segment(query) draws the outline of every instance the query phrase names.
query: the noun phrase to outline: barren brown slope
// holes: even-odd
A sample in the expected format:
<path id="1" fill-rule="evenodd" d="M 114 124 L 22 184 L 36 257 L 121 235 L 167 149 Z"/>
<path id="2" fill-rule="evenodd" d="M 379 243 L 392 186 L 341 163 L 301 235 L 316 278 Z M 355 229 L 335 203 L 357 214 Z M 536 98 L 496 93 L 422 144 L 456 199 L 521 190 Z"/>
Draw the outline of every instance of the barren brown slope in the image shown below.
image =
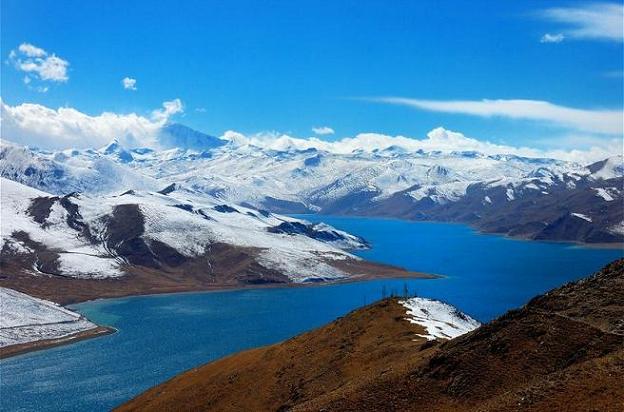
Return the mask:
<path id="1" fill-rule="evenodd" d="M 389 299 L 356 311 L 317 330 L 301 335 L 279 344 L 240 353 L 190 371 L 148 392 L 120 409 L 125 410 L 147 409 L 156 410 L 209 410 L 242 411 L 285 410 L 339 388 L 350 382 L 359 383 L 390 372 L 395 366 L 406 370 L 404 365 L 417 363 L 423 354 L 430 352 L 432 348 L 420 350 L 426 341 L 414 334 L 425 332 L 421 326 L 411 324 L 405 320 L 405 309 L 395 300 Z M 411 358 L 406 360 L 406 354 L 412 354 Z"/>
<path id="2" fill-rule="evenodd" d="M 570 284 L 534 299 L 523 308 L 509 312 L 495 321 L 459 338 L 435 346 L 413 338 L 416 327 L 403 320 L 404 310 L 395 300 L 387 300 L 354 312 L 324 327 L 279 344 L 241 353 L 190 371 L 148 391 L 120 408 L 124 410 L 238 410 L 416 411 L 435 410 L 460 411 L 508 411 L 522 410 L 553 411 L 624 410 L 624 260 L 618 260 L 588 279 Z"/>
<path id="3" fill-rule="evenodd" d="M 224 244 L 213 244 L 209 253 L 186 261 L 176 266 L 162 265 L 158 268 L 129 264 L 124 266 L 125 275 L 117 278 L 97 279 L 83 279 L 51 273 L 33 273 L 32 269 L 34 256 L 21 257 L 15 256 L 0 256 L 0 286 L 10 288 L 36 297 L 50 300 L 65 305 L 100 298 L 109 298 L 150 294 L 266 287 L 305 286 L 317 283 L 294 283 L 286 276 L 274 270 L 263 267 L 257 261 L 258 250 L 253 248 L 245 248 Z M 433 278 L 437 276 L 418 272 L 411 272 L 398 267 L 362 260 L 348 259 L 341 261 L 328 261 L 329 264 L 350 275 L 342 281 L 354 281 L 375 278 Z"/>

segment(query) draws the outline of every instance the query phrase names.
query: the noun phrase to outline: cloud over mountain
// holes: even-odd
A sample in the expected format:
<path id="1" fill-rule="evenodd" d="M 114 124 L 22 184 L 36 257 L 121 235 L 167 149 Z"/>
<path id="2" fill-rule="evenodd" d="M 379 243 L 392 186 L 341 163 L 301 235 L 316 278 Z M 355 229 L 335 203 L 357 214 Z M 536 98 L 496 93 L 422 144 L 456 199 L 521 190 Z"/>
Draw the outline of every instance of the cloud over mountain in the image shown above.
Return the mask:
<path id="1" fill-rule="evenodd" d="M 12 106 L 0 101 L 2 122 L 2 138 L 17 143 L 44 148 L 82 148 L 99 147 L 116 138 L 126 147 L 159 147 L 159 133 L 164 125 L 176 114 L 185 110 L 180 98 L 162 103 L 162 108 L 153 110 L 149 117 L 134 113 L 122 114 L 107 112 L 94 116 L 83 113 L 73 108 L 63 107 L 55 110 L 41 105 L 28 103 Z M 584 150 L 548 150 L 499 144 L 466 136 L 440 127 L 431 131 L 422 139 L 403 136 L 393 136 L 376 133 L 362 133 L 330 142 L 319 137 L 300 138 L 278 133 L 262 133 L 245 135 L 234 131 L 226 131 L 221 138 L 237 145 L 252 145 L 271 150 L 303 150 L 313 148 L 339 154 L 347 154 L 356 151 L 368 152 L 394 148 L 407 151 L 476 151 L 486 154 L 512 154 L 530 157 L 545 157 L 583 162 L 596 161 L 622 151 L 622 139 L 616 137 L 588 138 L 581 135 L 570 137 L 576 148 L 582 143 Z M 571 147 L 563 141 L 552 138 L 563 147 Z"/>
<path id="2" fill-rule="evenodd" d="M 248 144 L 272 150 L 286 150 L 290 149 L 303 150 L 313 148 L 339 154 L 347 154 L 356 151 L 371 152 L 375 150 L 396 149 L 408 151 L 416 151 L 421 150 L 426 152 L 439 151 L 448 153 L 455 151 L 476 151 L 487 155 L 502 154 L 511 154 L 529 157 L 545 157 L 584 163 L 599 160 L 622 151 L 622 143 L 621 139 L 592 140 L 583 142 L 588 148 L 584 150 L 575 149 L 571 150 L 543 150 L 527 147 L 517 147 L 498 144 L 465 136 L 464 134 L 439 127 L 432 130 L 422 139 L 400 136 L 393 136 L 376 133 L 363 133 L 331 142 L 315 137 L 305 139 L 293 137 L 283 134 L 265 133 L 246 135 L 233 131 L 226 132 L 221 138 L 240 144 Z"/>
<path id="3" fill-rule="evenodd" d="M 72 147 L 81 148 L 100 147 L 116 137 L 122 144 L 130 146 L 151 146 L 159 129 L 174 115 L 183 111 L 183 105 L 180 99 L 163 102 L 161 109 L 155 109 L 149 118 L 135 113 L 121 114 L 107 112 L 94 116 L 89 115 L 69 107 L 62 107 L 55 110 L 38 104 L 26 103 L 14 106 L 10 106 L 0 101 L 2 124 L 2 138 L 18 143 L 45 148 L 65 148 Z"/>

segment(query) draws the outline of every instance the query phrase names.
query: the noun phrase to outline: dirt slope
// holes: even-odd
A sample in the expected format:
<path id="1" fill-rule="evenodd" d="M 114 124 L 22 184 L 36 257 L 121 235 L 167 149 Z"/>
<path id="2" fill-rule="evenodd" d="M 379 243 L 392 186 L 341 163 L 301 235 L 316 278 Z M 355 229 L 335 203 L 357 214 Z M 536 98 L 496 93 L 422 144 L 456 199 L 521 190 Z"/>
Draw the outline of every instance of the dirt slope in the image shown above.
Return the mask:
<path id="1" fill-rule="evenodd" d="M 187 372 L 150 390 L 122 406 L 119 410 L 210 410 L 383 411 L 388 410 L 411 411 L 514 411 L 518 410 L 551 411 L 619 411 L 624 410 L 624 260 L 618 260 L 588 279 L 570 284 L 534 299 L 523 308 L 509 312 L 496 320 L 466 335 L 444 343 L 429 343 L 413 335 L 420 327 L 404 321 L 405 311 L 395 300 L 386 300 L 356 311 L 326 326 L 278 344 L 240 353 Z"/>

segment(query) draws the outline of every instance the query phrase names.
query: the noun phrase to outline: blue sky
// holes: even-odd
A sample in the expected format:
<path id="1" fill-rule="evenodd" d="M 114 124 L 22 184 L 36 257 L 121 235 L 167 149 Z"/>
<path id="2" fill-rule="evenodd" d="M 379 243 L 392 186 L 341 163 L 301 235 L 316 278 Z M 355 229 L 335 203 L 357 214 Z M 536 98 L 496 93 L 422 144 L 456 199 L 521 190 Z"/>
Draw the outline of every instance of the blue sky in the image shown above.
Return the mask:
<path id="1" fill-rule="evenodd" d="M 327 140 L 368 132 L 421 137 L 437 125 L 498 143 L 544 147 L 571 147 L 621 137 L 621 129 L 592 130 L 594 122 L 585 127 L 545 116 L 517 115 L 516 107 L 502 111 L 495 102 L 476 114 L 460 105 L 433 110 L 422 101 L 476 102 L 486 99 L 547 101 L 554 105 L 589 111 L 611 111 L 608 121 L 620 119 L 623 105 L 623 43 L 618 13 L 623 3 L 564 2 L 518 1 L 322 1 L 52 1 L 2 0 L 2 102 L 10 106 L 34 102 L 50 108 L 69 107 L 93 116 L 106 111 L 147 116 L 164 102 L 179 98 L 185 108 L 174 120 L 217 136 L 230 129 L 250 133 L 273 130 L 303 137 L 312 135 L 312 127 L 328 126 L 336 131 Z M 29 62 L 26 54 L 9 55 L 22 44 L 31 44 L 67 62 L 66 71 L 55 79 L 42 79 L 41 73 L 16 69 L 16 62 Z M 122 78 L 136 79 L 135 90 L 123 88 Z M 399 97 L 415 101 L 391 102 L 383 97 Z"/>

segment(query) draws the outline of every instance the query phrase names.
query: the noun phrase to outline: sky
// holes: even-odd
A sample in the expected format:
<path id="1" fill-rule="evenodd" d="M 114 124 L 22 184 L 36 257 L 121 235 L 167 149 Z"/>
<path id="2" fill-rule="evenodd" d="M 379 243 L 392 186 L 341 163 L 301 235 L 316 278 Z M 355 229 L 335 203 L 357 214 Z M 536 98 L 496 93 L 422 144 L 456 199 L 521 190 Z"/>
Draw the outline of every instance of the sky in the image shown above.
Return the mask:
<path id="1" fill-rule="evenodd" d="M 599 147 L 606 151 L 622 151 L 624 34 L 622 2 L 548 1 L 247 1 L 54 1 L 3 0 L 1 4 L 1 58 L 2 138 L 40 145 L 49 135 L 49 144 L 78 146 L 100 143 L 90 137 L 118 134 L 148 134 L 166 122 L 175 121 L 216 136 L 232 131 L 247 135 L 268 134 L 340 140 L 366 133 L 422 139 L 439 126 L 500 145 L 527 146 L 545 150 Z"/>

